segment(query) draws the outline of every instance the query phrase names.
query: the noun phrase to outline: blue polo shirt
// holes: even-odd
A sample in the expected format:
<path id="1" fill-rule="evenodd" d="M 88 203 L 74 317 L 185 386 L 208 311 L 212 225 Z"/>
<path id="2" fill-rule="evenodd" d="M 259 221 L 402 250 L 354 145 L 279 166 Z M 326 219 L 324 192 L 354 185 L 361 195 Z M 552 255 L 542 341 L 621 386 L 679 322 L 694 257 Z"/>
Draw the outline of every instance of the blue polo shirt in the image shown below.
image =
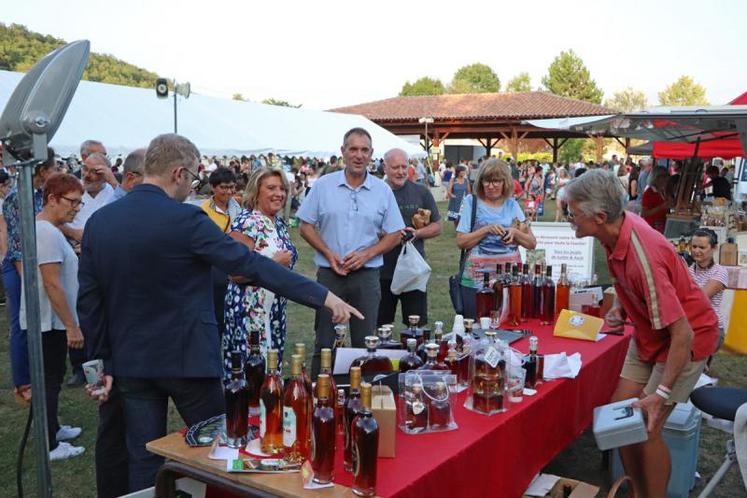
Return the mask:
<path id="1" fill-rule="evenodd" d="M 316 225 L 321 238 L 330 249 L 342 257 L 352 252 L 364 249 L 376 244 L 382 235 L 399 231 L 405 227 L 401 214 L 392 190 L 385 182 L 367 173 L 364 182 L 356 189 L 347 184 L 344 169 L 321 177 L 313 185 L 297 213 L 297 217 L 307 223 Z M 363 265 L 367 268 L 377 268 L 383 265 L 383 255 L 378 255 Z M 314 261 L 318 267 L 330 268 L 330 264 L 322 254 L 316 251 Z"/>

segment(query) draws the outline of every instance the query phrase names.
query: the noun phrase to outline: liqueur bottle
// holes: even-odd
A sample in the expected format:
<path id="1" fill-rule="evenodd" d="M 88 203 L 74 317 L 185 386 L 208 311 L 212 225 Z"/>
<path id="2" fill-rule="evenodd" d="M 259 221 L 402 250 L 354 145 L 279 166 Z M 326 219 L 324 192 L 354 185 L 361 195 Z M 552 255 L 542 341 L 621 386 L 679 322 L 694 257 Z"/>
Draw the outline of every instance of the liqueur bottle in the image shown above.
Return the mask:
<path id="1" fill-rule="evenodd" d="M 561 270 L 560 277 L 557 284 L 556 291 L 556 298 L 555 313 L 556 317 L 564 309 L 569 309 L 570 285 L 567 276 L 567 267 L 564 262 L 561 266 Z"/>
<path id="2" fill-rule="evenodd" d="M 418 345 L 417 350 L 417 354 L 424 363 L 427 359 L 425 346 L 431 342 L 431 332 L 429 328 L 424 328 L 422 337 L 423 341 Z"/>
<path id="3" fill-rule="evenodd" d="M 354 417 L 360 412 L 362 405 L 360 388 L 361 384 L 361 371 L 360 367 L 351 367 L 350 372 L 350 387 L 349 394 L 345 402 L 345 406 L 343 412 L 344 422 L 343 420 L 344 430 L 344 467 L 347 472 L 353 472 L 353 457 L 352 434 L 351 427 Z"/>
<path id="4" fill-rule="evenodd" d="M 463 392 L 469 385 L 469 354 L 464 354 L 460 356 L 455 347 L 455 343 L 450 341 L 450 347 L 445 362 L 448 367 L 450 372 L 457 377 L 456 393 Z"/>
<path id="5" fill-rule="evenodd" d="M 477 291 L 475 299 L 476 299 L 476 314 L 477 318 L 490 317 L 490 313 L 494 308 L 495 294 L 490 285 L 490 274 L 486 271 L 483 275 L 483 286 Z"/>
<path id="6" fill-rule="evenodd" d="M 336 416 L 337 434 L 344 436 L 344 428 L 343 424 L 344 418 L 343 413 L 345 405 L 346 398 L 345 394 L 345 390 L 340 388 L 341 389 L 337 389 L 336 410 Z"/>
<path id="7" fill-rule="evenodd" d="M 483 348 L 478 351 L 474 359 L 474 373 L 472 382 L 473 396 L 473 410 L 484 413 L 492 413 L 505 411 L 504 398 L 504 393 L 506 385 L 506 364 L 504 351 L 501 344 L 495 342 L 496 332 L 491 330 L 486 332 L 486 343 Z"/>
<path id="8" fill-rule="evenodd" d="M 435 383 L 432 394 L 429 394 L 428 413 L 429 428 L 435 430 L 448 428 L 452 422 L 452 412 L 450 402 L 448 389 L 445 382 L 441 381 Z"/>
<path id="9" fill-rule="evenodd" d="M 498 312 L 499 315 L 502 308 L 503 300 L 503 294 L 504 282 L 503 267 L 499 262 L 496 266 L 496 279 L 493 284 L 494 298 L 494 305 L 493 310 Z"/>
<path id="10" fill-rule="evenodd" d="M 522 321 L 525 321 L 531 318 L 534 300 L 533 289 L 533 281 L 529 274 L 529 265 L 525 263 L 522 268 L 523 269 L 521 277 L 522 289 Z"/>
<path id="11" fill-rule="evenodd" d="M 328 348 L 321 349 L 320 370 L 320 374 L 326 374 L 329 380 L 331 393 L 336 393 L 337 389 L 336 384 L 332 375 L 332 351 Z M 314 387 L 314 403 L 319 399 L 319 383 L 317 377 L 317 382 Z M 329 401 L 330 401 L 332 408 L 336 408 L 336 397 L 331 395 Z"/>
<path id="12" fill-rule="evenodd" d="M 508 318 L 508 326 L 517 326 L 521 324 L 522 302 L 522 289 L 521 280 L 518 274 L 518 269 L 515 264 L 512 269 L 512 278 L 509 291 L 510 295 L 510 308 Z"/>
<path id="13" fill-rule="evenodd" d="M 268 368 L 260 392 L 260 440 L 262 452 L 271 455 L 283 452 L 283 384 L 278 371 L 278 351 L 270 348 L 267 352 L 267 362 Z"/>
<path id="14" fill-rule="evenodd" d="M 538 339 L 535 335 L 529 338 L 529 354 L 525 355 L 524 367 L 526 371 L 525 386 L 528 388 L 535 389 L 537 385 L 541 384 L 543 377 L 544 357 L 538 354 Z"/>
<path id="15" fill-rule="evenodd" d="M 544 280 L 541 270 L 541 264 L 535 264 L 534 272 L 534 276 L 532 284 L 532 295 L 531 318 L 540 318 L 542 310 L 542 291 Z"/>
<path id="16" fill-rule="evenodd" d="M 417 340 L 413 338 L 409 338 L 407 341 L 407 345 L 408 353 L 405 357 L 401 358 L 399 364 L 399 372 L 402 373 L 412 370 L 420 368 L 424 363 L 416 353 Z"/>
<path id="17" fill-rule="evenodd" d="M 408 337 L 409 338 L 413 338 L 417 340 L 418 345 L 423 344 L 423 330 L 420 328 L 418 326 L 420 319 L 420 315 L 409 315 L 408 318 L 409 327 L 401 332 L 400 336 L 400 340 L 403 347 L 406 347 Z"/>
<path id="18" fill-rule="evenodd" d="M 416 384 L 406 387 L 405 394 L 405 432 L 410 433 L 418 433 L 427 429 L 428 421 L 428 414 L 421 384 Z"/>
<path id="19" fill-rule="evenodd" d="M 466 336 L 463 319 L 460 314 L 456 316 L 460 318 L 457 322 L 456 318 L 451 332 L 450 333 L 443 335 L 443 339 L 447 344 L 447 353 L 448 351 L 448 344 L 453 341 L 456 342 L 456 349 L 458 352 L 462 352 L 466 346 L 468 350 L 468 345 L 469 341 Z M 437 321 L 435 324 L 436 329 L 443 328 L 443 322 Z"/>
<path id="20" fill-rule="evenodd" d="M 444 362 L 438 361 L 439 345 L 435 343 L 430 343 L 426 345 L 427 361 L 418 369 L 423 370 L 449 370 L 449 368 Z"/>
<path id="21" fill-rule="evenodd" d="M 364 356 L 357 358 L 352 362 L 351 366 L 359 366 L 363 375 L 368 375 L 380 373 L 389 373 L 393 371 L 393 367 L 390 359 L 385 356 L 377 354 L 377 349 L 380 339 L 376 336 L 366 336 L 365 341 L 367 352 Z"/>
<path id="22" fill-rule="evenodd" d="M 463 321 L 465 333 L 465 336 L 470 337 L 475 337 L 473 332 L 473 328 L 475 320 L 470 318 L 465 318 Z"/>
<path id="23" fill-rule="evenodd" d="M 286 383 L 283 398 L 283 444 L 286 460 L 296 463 L 302 463 L 309 457 L 310 429 L 309 425 L 310 419 L 309 409 L 310 405 L 310 396 L 306 389 L 302 371 L 302 359 L 301 355 L 293 354 L 291 365 L 291 376 Z"/>
<path id="24" fill-rule="evenodd" d="M 260 390 L 264 382 L 265 374 L 265 357 L 260 353 L 259 338 L 259 331 L 253 330 L 250 334 L 250 352 L 247 358 L 244 370 L 249 394 L 249 416 L 255 416 L 259 415 L 259 402 Z"/>
<path id="25" fill-rule="evenodd" d="M 335 398 L 331 389 L 331 377 L 327 374 L 320 374 L 317 379 L 318 399 L 312 416 L 311 445 L 311 464 L 314 475 L 313 481 L 322 484 L 330 483 L 334 478 L 334 464 L 336 433 L 336 421 L 333 403 Z"/>
<path id="26" fill-rule="evenodd" d="M 402 349 L 402 343 L 392 340 L 392 329 L 386 326 L 382 326 L 377 329 L 377 336 L 379 337 L 379 341 L 378 349 Z"/>
<path id="27" fill-rule="evenodd" d="M 352 490 L 354 494 L 365 497 L 374 496 L 376 484 L 379 431 L 378 425 L 371 412 L 372 388 L 370 384 L 363 384 L 361 387 L 362 409 L 353 422 L 353 435 L 352 439 L 354 464 Z"/>
<path id="28" fill-rule="evenodd" d="M 438 355 L 438 361 L 442 361 L 445 359 L 448 352 L 448 340 L 444 339 L 443 328 L 443 323 L 438 321 L 435 325 L 434 336 L 434 340 L 433 342 L 439 346 Z"/>
<path id="29" fill-rule="evenodd" d="M 549 264 L 546 269 L 546 276 L 543 283 L 542 290 L 542 307 L 540 321 L 541 324 L 548 325 L 553 323 L 555 318 L 555 285 L 552 279 L 552 268 Z"/>
<path id="30" fill-rule="evenodd" d="M 231 353 L 231 380 L 225 388 L 224 392 L 226 411 L 226 427 L 227 445 L 232 448 L 240 448 L 246 445 L 247 441 L 248 427 L 248 408 L 249 394 L 242 370 L 241 359 L 241 354 L 238 350 Z"/>
<path id="31" fill-rule="evenodd" d="M 306 357 L 306 348 L 305 343 L 295 343 L 294 348 L 294 354 L 299 355 L 301 359 L 302 377 L 307 390 L 308 395 L 310 400 L 313 395 L 312 384 L 310 376 L 306 367 L 305 361 Z"/>
<path id="32" fill-rule="evenodd" d="M 335 341 L 333 345 L 333 354 L 332 363 L 334 364 L 337 348 L 344 347 L 348 329 L 347 325 L 343 324 L 339 324 L 334 326 L 335 336 Z"/>

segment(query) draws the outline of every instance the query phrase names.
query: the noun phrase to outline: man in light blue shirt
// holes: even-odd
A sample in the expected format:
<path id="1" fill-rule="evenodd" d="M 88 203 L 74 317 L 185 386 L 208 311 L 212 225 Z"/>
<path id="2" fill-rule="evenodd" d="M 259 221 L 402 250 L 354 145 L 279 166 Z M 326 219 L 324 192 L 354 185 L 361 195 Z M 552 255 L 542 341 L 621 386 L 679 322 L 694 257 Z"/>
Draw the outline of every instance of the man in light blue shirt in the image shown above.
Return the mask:
<path id="1" fill-rule="evenodd" d="M 143 180 L 144 170 L 145 154 L 146 150 L 142 148 L 133 151 L 127 156 L 123 164 L 123 172 L 122 181 L 115 189 L 112 197 L 112 201 L 117 200 L 123 197 L 133 188 L 137 185 L 141 184 Z"/>
<path id="2" fill-rule="evenodd" d="M 353 347 L 364 347 L 364 338 L 375 330 L 380 297 L 379 269 L 383 264 L 383 254 L 395 247 L 400 241 L 400 232 L 405 226 L 392 190 L 387 184 L 366 171 L 373 153 L 370 134 L 364 128 L 353 128 L 345 134 L 341 149 L 344 169 L 321 177 L 315 182 L 297 213 L 301 223 L 300 234 L 316 251 L 314 261 L 318 268 L 316 280 L 363 313 L 364 320 L 350 318 L 350 333 Z M 319 372 L 320 349 L 333 346 L 335 338 L 331 314 L 321 310 L 316 313 L 316 333 L 314 357 L 312 364 L 312 376 Z"/>

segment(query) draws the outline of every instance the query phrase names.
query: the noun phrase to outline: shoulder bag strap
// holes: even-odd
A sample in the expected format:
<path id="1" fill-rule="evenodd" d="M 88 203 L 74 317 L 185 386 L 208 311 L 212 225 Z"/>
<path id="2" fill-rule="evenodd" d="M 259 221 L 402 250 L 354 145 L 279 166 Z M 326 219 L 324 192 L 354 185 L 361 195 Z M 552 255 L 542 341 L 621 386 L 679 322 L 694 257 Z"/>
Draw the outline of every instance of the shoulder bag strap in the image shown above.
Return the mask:
<path id="1" fill-rule="evenodd" d="M 475 194 L 471 194 L 473 198 L 472 201 L 472 207 L 470 223 L 470 232 L 474 231 L 474 227 L 476 219 L 477 197 Z M 459 275 L 460 282 L 464 271 L 466 260 L 467 251 L 463 249 L 460 254 Z"/>

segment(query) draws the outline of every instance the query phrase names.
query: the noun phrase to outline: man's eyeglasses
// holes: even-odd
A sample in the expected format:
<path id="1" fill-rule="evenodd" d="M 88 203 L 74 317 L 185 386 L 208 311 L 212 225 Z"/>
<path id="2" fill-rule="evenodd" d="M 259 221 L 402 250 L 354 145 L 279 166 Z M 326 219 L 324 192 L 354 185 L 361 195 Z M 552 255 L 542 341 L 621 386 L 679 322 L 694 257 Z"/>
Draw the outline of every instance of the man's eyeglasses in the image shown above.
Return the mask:
<path id="1" fill-rule="evenodd" d="M 80 206 L 82 207 L 86 204 L 85 203 L 82 199 L 72 199 L 68 197 L 64 196 L 61 196 L 62 199 L 64 199 L 70 203 L 73 208 Z"/>
<path id="2" fill-rule="evenodd" d="M 195 189 L 196 188 L 201 184 L 201 179 L 194 173 L 187 168 L 183 166 L 183 171 L 186 171 L 190 177 L 191 176 L 193 180 L 191 184 L 191 188 Z"/>

